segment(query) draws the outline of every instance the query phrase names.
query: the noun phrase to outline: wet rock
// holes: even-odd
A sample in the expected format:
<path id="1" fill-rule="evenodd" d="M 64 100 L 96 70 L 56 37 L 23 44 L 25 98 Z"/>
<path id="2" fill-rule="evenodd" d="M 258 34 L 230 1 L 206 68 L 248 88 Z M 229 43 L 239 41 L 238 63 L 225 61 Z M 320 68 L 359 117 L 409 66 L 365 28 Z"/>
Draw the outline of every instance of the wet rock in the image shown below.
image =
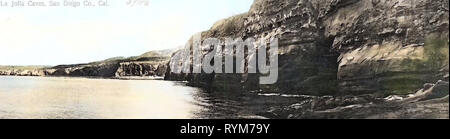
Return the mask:
<path id="1" fill-rule="evenodd" d="M 346 100 L 349 98 L 343 98 L 317 97 L 313 99 L 305 100 L 299 103 L 288 106 L 278 107 L 272 107 L 264 116 L 271 118 L 294 119 L 406 119 L 448 119 L 448 100 L 449 102 L 448 95 L 443 97 L 425 100 L 403 101 L 404 100 L 410 100 L 409 98 L 403 99 L 379 99 L 378 97 L 370 96 L 354 96 L 354 98 L 362 97 L 362 98 L 376 101 L 356 101 Z M 334 101 L 326 103 L 321 103 L 332 100 Z M 341 101 L 352 102 L 354 103 L 345 103 Z"/>
<path id="2" fill-rule="evenodd" d="M 423 101 L 440 98 L 444 98 L 444 97 L 449 95 L 449 82 L 440 80 L 435 84 L 426 84 L 424 88 L 420 90 L 415 94 L 411 95 L 411 97 L 407 99 L 403 100 L 406 102 L 410 102 Z"/>

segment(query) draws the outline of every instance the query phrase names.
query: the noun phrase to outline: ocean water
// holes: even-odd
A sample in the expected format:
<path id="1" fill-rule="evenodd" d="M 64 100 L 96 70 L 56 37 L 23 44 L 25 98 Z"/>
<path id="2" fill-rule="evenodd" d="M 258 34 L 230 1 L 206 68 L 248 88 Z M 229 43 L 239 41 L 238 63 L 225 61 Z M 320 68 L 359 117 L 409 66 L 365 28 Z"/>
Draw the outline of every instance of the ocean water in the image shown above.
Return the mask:
<path id="1" fill-rule="evenodd" d="M 249 118 L 252 119 L 267 118 L 266 113 L 273 107 L 288 106 L 299 102 L 302 97 L 293 95 L 240 93 L 222 92 L 206 92 L 202 89 L 188 86 L 183 82 L 177 82 L 157 80 L 126 80 L 104 79 L 80 78 L 58 77 L 30 77 L 0 76 L 0 119 L 245 119 Z"/>
<path id="2" fill-rule="evenodd" d="M 0 119 L 95 119 L 174 119 L 197 118 L 202 118 L 199 114 L 205 109 L 195 97 L 202 93 L 201 89 L 186 86 L 181 83 L 165 81 L 151 80 L 123 80 L 101 79 L 75 78 L 51 77 L 22 77 L 0 76 Z"/>

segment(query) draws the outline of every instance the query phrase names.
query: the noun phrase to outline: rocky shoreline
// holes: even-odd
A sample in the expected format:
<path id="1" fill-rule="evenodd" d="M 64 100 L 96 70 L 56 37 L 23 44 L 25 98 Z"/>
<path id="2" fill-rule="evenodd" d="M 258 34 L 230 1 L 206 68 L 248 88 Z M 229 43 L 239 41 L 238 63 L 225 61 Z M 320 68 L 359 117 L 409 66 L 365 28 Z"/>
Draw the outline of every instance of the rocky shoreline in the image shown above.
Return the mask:
<path id="1" fill-rule="evenodd" d="M 448 93 L 449 85 L 449 81 L 439 81 L 438 83 L 425 85 L 425 87 L 414 94 L 400 96 L 396 95 L 390 96 L 384 98 L 377 96 L 370 95 L 350 96 L 341 96 L 337 97 L 327 96 L 311 96 L 303 100 L 298 103 L 287 106 L 272 107 L 268 108 L 269 110 L 260 114 L 270 118 L 305 119 L 449 119 L 449 97 Z"/>
<path id="2" fill-rule="evenodd" d="M 165 76 L 165 80 L 188 81 L 190 85 L 204 88 L 212 93 L 219 92 L 225 92 L 245 96 L 249 93 L 256 92 L 263 94 L 287 94 L 305 96 L 310 96 L 305 98 L 300 97 L 290 104 L 282 104 L 278 107 L 271 107 L 257 108 L 255 114 L 270 118 L 448 118 L 449 34 L 449 1 L 411 0 L 398 0 L 393 1 L 385 0 L 291 0 L 287 1 L 271 0 L 255 0 L 249 12 L 238 15 L 219 21 L 209 30 L 200 33 L 201 41 L 210 38 L 217 38 L 221 40 L 228 38 L 240 38 L 244 40 L 248 38 L 263 39 L 267 42 L 274 38 L 279 38 L 279 74 L 278 83 L 271 85 L 259 85 L 260 74 L 212 74 L 172 73 L 169 66 Z M 171 58 L 169 65 L 181 65 L 193 60 L 189 59 L 181 59 Z M 446 87 L 435 95 L 436 91 L 426 91 L 442 84 Z M 201 49 L 203 54 L 210 53 L 211 49 Z M 194 44 L 192 36 L 188 43 Z M 268 101 L 257 105 L 268 105 Z M 247 101 L 259 98 L 255 96 Z M 191 63 L 191 68 L 198 66 Z M 416 99 L 424 96 L 427 99 Z M 193 51 L 193 47 L 185 49 Z M 245 56 L 247 61 L 251 56 Z M 430 99 L 426 96 L 435 96 Z M 252 107 L 251 103 L 247 104 Z"/>
<path id="3" fill-rule="evenodd" d="M 163 77 L 166 69 L 166 64 L 160 64 L 141 62 L 126 62 L 124 63 L 105 64 L 95 65 L 87 65 L 65 66 L 59 66 L 48 68 L 36 69 L 32 70 L 16 69 L 8 69 L 0 70 L 0 76 L 54 76 L 77 77 L 90 77 L 113 78 L 140 77 Z"/>
<path id="4" fill-rule="evenodd" d="M 217 38 L 223 40 L 227 38 L 251 38 L 268 40 L 279 38 L 279 76 L 277 84 L 267 85 L 259 85 L 260 74 L 212 74 L 172 73 L 170 65 L 181 65 L 193 60 L 191 58 L 182 60 L 164 56 L 151 56 L 126 59 L 114 59 L 78 65 L 64 65 L 34 70 L 0 70 L 0 75 L 29 76 L 103 77 L 107 78 L 130 79 L 134 77 L 158 77 L 173 81 L 187 81 L 189 85 L 203 88 L 209 93 L 222 93 L 226 96 L 235 95 L 252 114 L 268 118 L 309 119 L 362 119 L 366 118 L 371 119 L 448 119 L 449 85 L 449 0 L 433 1 L 426 0 L 255 0 L 249 12 L 219 21 L 209 30 L 200 33 L 202 42 L 207 38 Z M 284 101 L 285 96 L 295 96 L 287 98 L 291 101 Z M 212 50 L 201 49 L 204 54 Z M 284 94 L 279 96 L 266 95 L 268 94 Z M 182 53 L 181 49 L 173 54 Z M 193 44 L 193 37 L 188 43 Z M 190 64 L 191 68 L 199 65 Z"/>
<path id="5" fill-rule="evenodd" d="M 138 77 L 149 77 L 162 78 L 166 72 L 167 67 L 166 63 L 170 54 L 170 51 L 164 49 L 164 53 L 161 51 L 151 51 L 139 56 L 127 58 L 113 58 L 101 61 L 93 62 L 84 64 L 64 65 L 60 65 L 52 67 L 43 67 L 11 66 L 6 66 L 0 69 L 0 75 L 7 76 L 51 76 L 74 77 L 92 77 L 103 78 L 130 79 Z"/>
<path id="6" fill-rule="evenodd" d="M 35 70 L 0 70 L 0 76 L 44 76 L 44 74 L 43 70 L 37 69 Z"/>

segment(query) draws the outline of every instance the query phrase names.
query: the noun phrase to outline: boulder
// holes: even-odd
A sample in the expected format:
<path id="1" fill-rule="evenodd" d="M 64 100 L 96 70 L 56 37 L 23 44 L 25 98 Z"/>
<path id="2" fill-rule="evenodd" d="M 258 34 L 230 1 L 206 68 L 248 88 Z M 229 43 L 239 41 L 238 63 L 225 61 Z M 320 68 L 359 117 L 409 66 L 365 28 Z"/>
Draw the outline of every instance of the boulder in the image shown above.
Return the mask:
<path id="1" fill-rule="evenodd" d="M 443 98 L 449 95 L 449 82 L 441 80 L 434 84 L 426 84 L 423 89 L 420 90 L 416 93 L 414 94 L 409 98 L 402 101 L 406 102 L 410 102 L 423 101 L 441 98 Z"/>

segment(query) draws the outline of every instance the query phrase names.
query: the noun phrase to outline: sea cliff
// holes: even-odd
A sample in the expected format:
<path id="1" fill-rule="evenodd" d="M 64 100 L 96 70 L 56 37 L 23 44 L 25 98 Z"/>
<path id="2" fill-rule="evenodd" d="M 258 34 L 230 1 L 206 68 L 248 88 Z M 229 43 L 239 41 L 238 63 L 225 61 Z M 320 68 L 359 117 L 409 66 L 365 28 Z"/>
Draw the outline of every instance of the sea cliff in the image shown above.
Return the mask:
<path id="1" fill-rule="evenodd" d="M 217 92 L 236 93 L 244 95 L 249 93 L 264 94 L 289 94 L 309 97 L 300 97 L 297 103 L 290 106 L 272 107 L 267 108 L 265 114 L 271 113 L 274 118 L 405 118 L 448 118 L 449 34 L 449 0 L 435 1 L 429 0 L 279 0 L 255 0 L 249 12 L 218 21 L 211 29 L 200 33 L 202 43 L 206 38 L 217 38 L 223 41 L 227 38 L 240 38 L 244 40 L 248 38 L 263 39 L 268 41 L 274 38 L 279 38 L 279 71 L 278 82 L 271 85 L 259 85 L 259 77 L 264 75 L 247 73 L 241 74 L 203 73 L 172 73 L 170 65 L 181 65 L 187 62 L 193 63 L 191 58 L 180 60 L 172 57 L 169 63 L 165 78 L 167 80 L 188 81 L 190 85 L 202 87 L 212 93 Z M 418 96 L 436 96 L 428 99 L 412 99 Z M 195 47 L 193 37 L 187 43 Z M 435 89 L 434 93 L 428 90 L 436 86 L 442 89 Z M 201 49 L 203 54 L 212 51 L 209 49 Z M 191 68 L 199 66 L 190 64 Z M 192 52 L 193 47 L 187 48 Z M 247 61 L 251 56 L 246 56 Z"/>
<path id="2" fill-rule="evenodd" d="M 163 77 L 166 71 L 166 63 L 170 56 L 171 50 L 165 50 L 161 51 L 151 51 L 139 56 L 129 57 L 130 58 L 117 57 L 104 60 L 100 61 L 92 62 L 84 64 L 60 65 L 56 66 L 3 66 L 0 70 L 0 75 L 7 76 L 51 76 L 74 77 L 87 77 L 110 78 L 118 78 L 122 79 L 128 77 Z"/>
<path id="3" fill-rule="evenodd" d="M 249 12 L 219 21 L 209 30 L 200 33 L 202 41 L 207 38 L 240 38 L 245 39 L 251 37 L 257 39 L 264 39 L 279 38 L 279 78 L 277 83 L 272 85 L 258 85 L 258 74 L 195 74 L 187 73 L 178 74 L 168 71 L 165 79 L 172 80 L 186 80 L 199 85 L 218 90 L 226 88 L 237 88 L 247 91 L 278 92 L 294 94 L 325 95 L 371 94 L 375 93 L 390 95 L 395 94 L 399 95 L 413 93 L 425 83 L 433 83 L 448 76 L 448 47 L 448 0 L 439 1 L 423 0 L 294 0 L 282 1 L 274 0 L 255 0 Z M 171 63 L 180 64 L 186 61 L 177 61 L 173 58 Z M 187 43 L 192 43 L 192 39 Z"/>

